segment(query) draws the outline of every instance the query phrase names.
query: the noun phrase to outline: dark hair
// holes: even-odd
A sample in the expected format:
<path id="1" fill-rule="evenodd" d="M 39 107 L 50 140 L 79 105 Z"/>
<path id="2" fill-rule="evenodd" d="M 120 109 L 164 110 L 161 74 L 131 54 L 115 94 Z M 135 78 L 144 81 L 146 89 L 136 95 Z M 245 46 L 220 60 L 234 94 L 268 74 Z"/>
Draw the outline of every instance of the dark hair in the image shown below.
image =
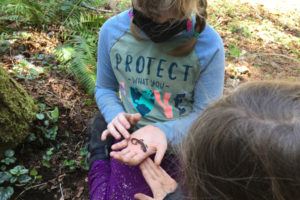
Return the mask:
<path id="1" fill-rule="evenodd" d="M 178 18 L 184 19 L 190 17 L 193 12 L 196 16 L 195 31 L 200 34 L 206 27 L 207 10 L 207 0 L 148 0 L 132 0 L 134 7 L 139 10 L 143 12 L 143 14 L 155 20 L 160 17 L 163 12 L 170 9 L 174 9 L 177 14 L 178 12 Z M 185 56 L 189 54 L 194 48 L 196 44 L 197 40 L 197 36 L 192 36 L 187 42 L 182 45 L 180 45 L 174 49 L 166 53 L 171 55 L 180 57 L 181 56 Z M 145 39 L 140 33 L 137 26 L 131 21 L 131 30 L 134 36 L 138 40 L 143 40 Z"/>
<path id="2" fill-rule="evenodd" d="M 294 200 L 300 198 L 300 83 L 276 82 L 250 82 L 242 85 L 230 95 L 223 98 L 205 110 L 193 124 L 189 131 L 188 135 L 182 144 L 182 166 L 185 166 L 184 170 L 186 183 L 190 191 L 189 199 L 248 200 Z"/>

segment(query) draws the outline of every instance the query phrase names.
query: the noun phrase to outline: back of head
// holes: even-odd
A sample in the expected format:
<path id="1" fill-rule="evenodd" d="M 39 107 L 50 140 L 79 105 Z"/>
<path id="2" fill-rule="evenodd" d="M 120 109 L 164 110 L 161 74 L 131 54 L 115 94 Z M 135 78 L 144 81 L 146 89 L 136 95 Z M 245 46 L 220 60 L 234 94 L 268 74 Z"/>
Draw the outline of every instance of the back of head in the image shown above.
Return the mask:
<path id="1" fill-rule="evenodd" d="M 254 82 L 241 85 L 233 94 L 225 97 L 204 111 L 192 126 L 182 145 L 182 160 L 188 187 L 192 196 L 187 199 L 199 199 L 264 200 L 292 200 L 300 198 L 300 83 L 274 82 Z"/>

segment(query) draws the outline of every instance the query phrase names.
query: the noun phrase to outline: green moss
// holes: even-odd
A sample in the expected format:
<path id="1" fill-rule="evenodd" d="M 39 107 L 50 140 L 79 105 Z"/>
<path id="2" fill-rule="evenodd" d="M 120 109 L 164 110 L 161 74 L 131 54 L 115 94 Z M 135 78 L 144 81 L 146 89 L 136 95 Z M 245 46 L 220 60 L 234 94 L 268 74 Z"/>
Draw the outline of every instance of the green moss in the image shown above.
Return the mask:
<path id="1" fill-rule="evenodd" d="M 8 144 L 15 146 L 21 142 L 26 138 L 29 133 L 30 123 L 35 119 L 35 115 L 38 109 L 34 102 L 33 98 L 14 80 L 10 77 L 8 73 L 0 66 L 0 128 L 0 147 L 1 143 Z"/>

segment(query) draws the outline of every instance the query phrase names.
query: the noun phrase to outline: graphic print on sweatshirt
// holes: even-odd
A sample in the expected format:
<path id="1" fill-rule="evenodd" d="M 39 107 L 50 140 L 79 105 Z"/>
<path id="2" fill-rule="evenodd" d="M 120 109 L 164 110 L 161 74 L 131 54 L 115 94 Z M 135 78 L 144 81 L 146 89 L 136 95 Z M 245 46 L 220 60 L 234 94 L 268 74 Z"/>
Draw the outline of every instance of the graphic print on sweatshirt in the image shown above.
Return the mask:
<path id="1" fill-rule="evenodd" d="M 130 87 L 130 93 L 131 99 L 135 109 L 144 117 L 149 113 L 151 112 L 151 111 L 154 106 L 154 92 L 148 89 L 143 90 L 142 92 L 138 91 L 138 89 L 134 87 Z"/>
<path id="2" fill-rule="evenodd" d="M 182 57 L 174 57 L 167 54 L 166 51 L 170 50 L 179 45 L 178 41 L 172 41 L 161 43 L 153 43 L 150 41 L 137 41 L 128 30 L 112 47 L 110 53 L 111 66 L 120 85 L 122 100 L 126 112 L 133 113 L 139 112 L 143 117 L 142 123 L 147 124 L 156 121 L 161 121 L 174 120 L 186 116 L 192 111 L 194 87 L 200 75 L 201 70 L 197 56 L 193 50 L 188 56 Z"/>

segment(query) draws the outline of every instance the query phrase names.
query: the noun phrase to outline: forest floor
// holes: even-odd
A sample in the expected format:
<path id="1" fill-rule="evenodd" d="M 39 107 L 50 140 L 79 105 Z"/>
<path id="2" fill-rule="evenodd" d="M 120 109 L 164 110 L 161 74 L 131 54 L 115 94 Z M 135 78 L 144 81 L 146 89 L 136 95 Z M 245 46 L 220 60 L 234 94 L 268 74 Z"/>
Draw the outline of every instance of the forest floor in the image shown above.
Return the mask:
<path id="1" fill-rule="evenodd" d="M 58 131 L 56 140 L 47 142 L 42 145 L 40 141 L 28 142 L 21 145 L 16 150 L 18 163 L 31 170 L 35 168 L 42 177 L 29 187 L 25 188 L 20 184 L 11 200 L 18 200 L 51 200 L 55 199 L 64 200 L 70 199 L 75 200 L 89 200 L 87 181 L 88 172 L 82 162 L 84 158 L 83 152 L 87 133 L 86 128 L 87 122 L 98 108 L 92 96 L 88 96 L 84 90 L 64 68 L 55 56 L 55 48 L 60 45 L 60 41 L 56 36 L 55 30 L 47 32 L 38 32 L 33 29 L 19 30 L 14 39 L 9 40 L 11 46 L 0 54 L 0 63 L 26 90 L 30 94 L 39 102 L 47 105 L 47 109 L 52 110 L 57 106 L 59 110 Z M 289 11 L 274 9 L 270 9 L 264 5 L 235 0 L 231 1 L 223 1 L 211 0 L 209 6 L 208 21 L 222 37 L 226 51 L 226 70 L 225 93 L 229 92 L 240 83 L 251 80 L 285 80 L 300 81 L 300 16 L 299 7 L 293 6 Z M 48 164 L 43 163 L 43 155 L 47 154 L 51 145 L 57 147 L 50 154 L 51 158 Z M 119 0 L 115 6 L 122 10 L 130 5 Z M 40 123 L 37 119 L 35 126 Z"/>

